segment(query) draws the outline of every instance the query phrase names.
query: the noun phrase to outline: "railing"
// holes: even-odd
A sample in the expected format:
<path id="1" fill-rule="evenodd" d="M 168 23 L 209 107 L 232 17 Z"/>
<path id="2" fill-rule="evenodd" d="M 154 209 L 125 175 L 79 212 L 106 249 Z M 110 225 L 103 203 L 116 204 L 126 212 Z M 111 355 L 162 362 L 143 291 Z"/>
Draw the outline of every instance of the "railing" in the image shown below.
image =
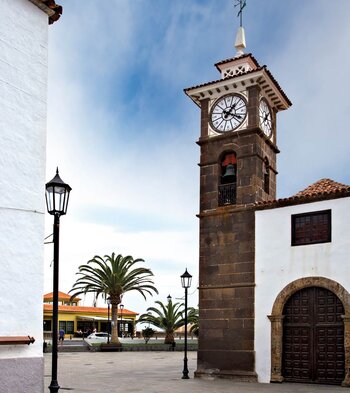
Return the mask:
<path id="1" fill-rule="evenodd" d="M 235 183 L 231 183 L 227 184 L 219 185 L 218 190 L 218 205 L 220 206 L 231 205 L 236 203 L 236 181 Z"/>
<path id="2" fill-rule="evenodd" d="M 26 344 L 28 345 L 34 343 L 35 341 L 34 337 L 26 336 L 0 336 L 0 345 L 22 345 Z"/>

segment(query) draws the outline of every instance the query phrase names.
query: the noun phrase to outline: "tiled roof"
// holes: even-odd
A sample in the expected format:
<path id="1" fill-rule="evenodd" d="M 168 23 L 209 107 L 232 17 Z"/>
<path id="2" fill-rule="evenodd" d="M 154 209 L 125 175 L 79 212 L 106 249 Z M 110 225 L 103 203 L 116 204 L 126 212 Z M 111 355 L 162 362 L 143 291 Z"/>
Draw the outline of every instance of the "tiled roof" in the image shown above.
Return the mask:
<path id="1" fill-rule="evenodd" d="M 348 191 L 350 190 L 350 186 L 337 182 L 334 181 L 330 179 L 325 178 L 316 182 L 309 186 L 305 189 L 295 194 L 295 197 L 308 196 L 313 196 L 313 195 L 334 193 L 344 191 Z"/>
<path id="2" fill-rule="evenodd" d="M 259 65 L 258 61 L 255 58 L 251 53 L 247 53 L 249 54 L 244 54 L 238 57 L 231 58 L 224 60 L 221 61 L 215 64 L 216 68 L 220 71 L 220 69 L 218 66 L 222 65 L 226 63 L 228 63 L 235 60 L 244 58 L 248 58 L 248 57 L 252 59 L 255 64 L 257 68 L 261 66 Z"/>
<path id="3" fill-rule="evenodd" d="M 190 92 L 188 91 L 193 90 L 202 87 L 209 86 L 215 84 L 219 82 L 226 81 L 237 78 L 237 75 L 234 76 L 225 78 L 226 79 L 221 79 L 221 78 L 217 80 L 208 82 L 190 87 L 184 89 L 185 93 Z M 260 71 L 264 68 L 262 67 L 258 67 L 257 69 L 248 71 L 244 73 L 239 74 L 239 76 L 245 75 L 253 73 L 257 71 Z"/>
<path id="4" fill-rule="evenodd" d="M 257 207 L 262 209 L 267 208 L 267 209 L 272 208 L 292 205 L 312 202 L 330 199 L 334 199 L 344 197 L 350 197 L 350 186 L 340 183 L 333 181 L 333 180 L 324 178 L 312 184 L 305 189 L 292 196 L 288 198 L 282 198 L 277 200 L 267 201 L 257 203 Z"/>
<path id="5" fill-rule="evenodd" d="M 107 314 L 108 312 L 108 308 L 98 307 L 73 306 L 65 305 L 59 305 L 59 311 L 63 312 L 62 311 L 74 313 L 78 313 L 83 312 L 89 314 Z M 123 311 L 123 315 L 138 315 L 138 313 L 129 310 L 124 308 Z M 44 304 L 44 312 L 46 311 L 47 312 L 52 311 L 53 306 L 51 305 L 53 304 Z M 118 309 L 118 314 L 122 312 Z"/>
<path id="6" fill-rule="evenodd" d="M 260 67 L 259 67 L 254 70 L 251 70 L 244 73 L 239 74 L 238 76 L 240 77 L 242 76 L 256 73 L 256 72 L 264 70 L 273 83 L 281 94 L 288 104 L 291 107 L 292 103 L 287 96 L 277 81 L 270 72 L 265 65 Z M 214 85 L 219 82 L 232 80 L 237 78 L 237 75 L 234 76 L 225 78 L 226 79 L 220 79 L 202 84 L 194 86 L 187 88 L 184 89 L 184 91 L 188 96 L 190 92 L 190 91 L 198 88 L 205 87 L 212 85 Z"/>
<path id="7" fill-rule="evenodd" d="M 31 2 L 41 9 L 42 11 L 46 12 L 49 17 L 49 24 L 52 24 L 59 19 L 62 14 L 63 10 L 62 6 L 59 5 L 55 3 L 55 0 L 28 0 Z"/>
<path id="8" fill-rule="evenodd" d="M 59 290 L 58 295 L 59 299 L 70 300 L 71 296 L 71 295 L 64 293 L 60 291 Z M 48 300 L 53 299 L 53 292 L 52 292 L 44 295 L 44 300 Z M 81 300 L 80 298 L 76 297 L 75 296 L 74 300 Z"/>

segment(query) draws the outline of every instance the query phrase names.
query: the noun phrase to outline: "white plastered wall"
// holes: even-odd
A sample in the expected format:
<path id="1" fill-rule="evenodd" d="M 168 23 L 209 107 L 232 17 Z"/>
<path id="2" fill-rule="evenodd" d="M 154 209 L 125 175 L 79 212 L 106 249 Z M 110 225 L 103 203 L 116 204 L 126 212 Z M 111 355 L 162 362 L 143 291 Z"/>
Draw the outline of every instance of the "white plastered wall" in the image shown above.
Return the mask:
<path id="1" fill-rule="evenodd" d="M 259 382 L 270 382 L 271 346 L 271 323 L 267 316 L 271 315 L 272 307 L 277 296 L 284 287 L 294 280 L 309 276 L 320 276 L 328 278 L 337 282 L 350 291 L 350 197 L 343 198 L 274 209 L 258 211 L 256 213 L 256 250 L 255 271 L 256 277 L 255 304 L 255 338 L 256 366 Z M 331 209 L 332 213 L 332 241 L 328 243 L 291 247 L 291 215 Z"/>
<path id="2" fill-rule="evenodd" d="M 0 359 L 42 357 L 42 320 L 43 271 L 44 203 L 47 91 L 48 16 L 28 0 L 0 0 L 0 176 L 0 336 L 30 335 L 36 339 L 35 343 L 30 345 L 0 346 Z"/>

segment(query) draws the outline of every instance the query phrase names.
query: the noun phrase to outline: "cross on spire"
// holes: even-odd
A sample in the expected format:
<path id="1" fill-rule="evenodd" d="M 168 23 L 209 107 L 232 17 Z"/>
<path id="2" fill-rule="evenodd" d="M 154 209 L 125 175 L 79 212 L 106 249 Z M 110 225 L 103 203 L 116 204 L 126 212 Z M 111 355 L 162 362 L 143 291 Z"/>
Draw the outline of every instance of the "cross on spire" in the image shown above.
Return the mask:
<path id="1" fill-rule="evenodd" d="M 237 57 L 238 57 L 244 54 L 244 49 L 246 48 L 245 35 L 244 29 L 243 26 L 243 10 L 246 6 L 246 0 L 234 0 L 235 2 L 234 7 L 239 7 L 239 11 L 237 15 L 237 18 L 239 15 L 240 19 L 240 26 L 238 29 L 235 42 L 235 47 L 237 51 L 236 56 Z"/>
<path id="2" fill-rule="evenodd" d="M 246 0 L 235 0 L 234 8 L 235 7 L 239 6 L 239 11 L 237 15 L 237 18 L 239 15 L 240 19 L 240 27 L 242 27 L 243 21 L 243 10 L 245 6 L 246 8 Z"/>

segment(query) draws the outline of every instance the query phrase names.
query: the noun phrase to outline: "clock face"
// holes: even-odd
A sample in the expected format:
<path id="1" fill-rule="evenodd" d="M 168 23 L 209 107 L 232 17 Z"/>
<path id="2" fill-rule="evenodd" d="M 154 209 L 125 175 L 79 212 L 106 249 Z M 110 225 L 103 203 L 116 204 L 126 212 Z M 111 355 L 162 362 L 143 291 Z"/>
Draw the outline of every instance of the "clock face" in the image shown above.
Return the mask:
<path id="1" fill-rule="evenodd" d="M 270 138 L 272 135 L 272 118 L 271 111 L 266 101 L 267 100 L 261 99 L 259 106 L 259 120 L 260 126 L 266 136 Z"/>
<path id="2" fill-rule="evenodd" d="M 218 132 L 226 132 L 234 130 L 240 126 L 246 118 L 247 112 L 247 107 L 246 100 L 242 96 L 235 94 L 231 94 L 222 97 L 215 102 L 211 110 L 210 115 L 210 124 L 213 129 Z"/>

